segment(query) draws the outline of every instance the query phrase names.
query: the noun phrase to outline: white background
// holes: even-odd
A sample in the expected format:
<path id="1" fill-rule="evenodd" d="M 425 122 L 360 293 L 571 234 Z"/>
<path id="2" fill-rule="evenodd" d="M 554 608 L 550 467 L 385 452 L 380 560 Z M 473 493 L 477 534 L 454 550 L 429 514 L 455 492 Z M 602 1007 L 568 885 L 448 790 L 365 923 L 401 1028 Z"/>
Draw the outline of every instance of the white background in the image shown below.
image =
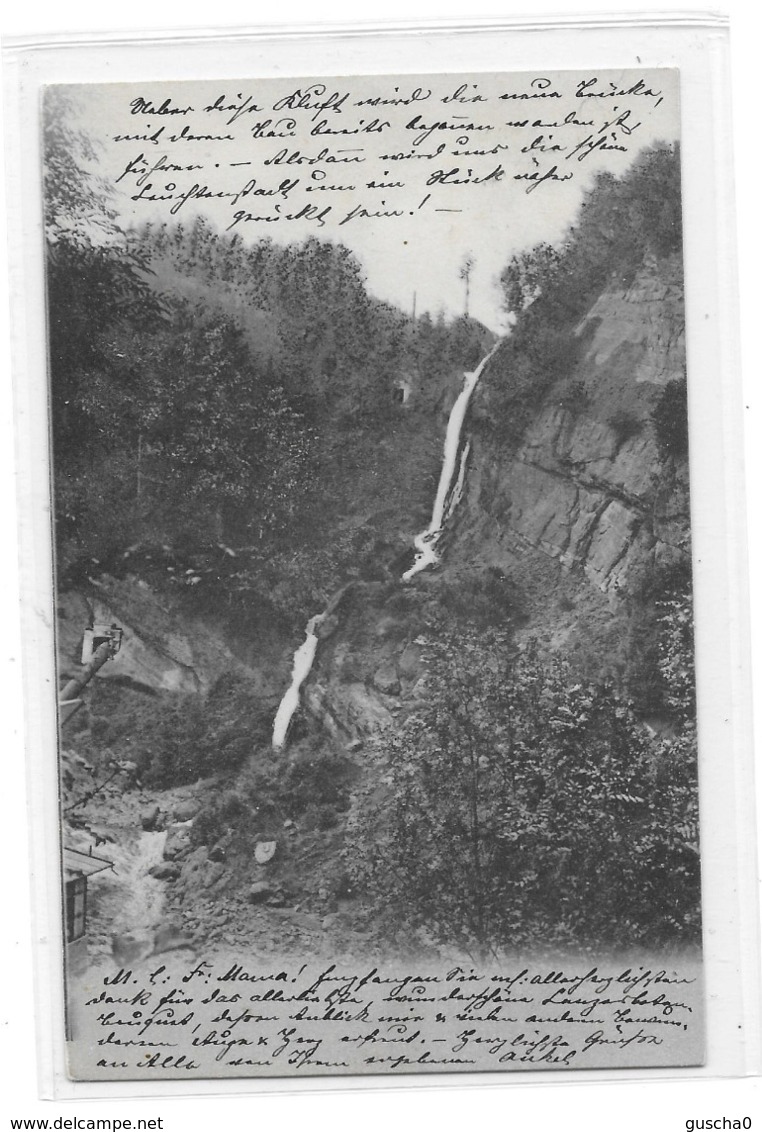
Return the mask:
<path id="1" fill-rule="evenodd" d="M 588 1129 L 592 1132 L 685 1129 L 687 1119 L 752 1117 L 753 1127 L 762 1130 L 762 1080 L 607 1084 L 586 1084 L 582 1075 L 557 1085 L 517 1086 L 502 1081 L 488 1088 L 430 1086 L 353 1095 L 335 1093 L 219 1099 L 67 1102 L 41 1102 L 37 1096 L 34 1025 L 24 764 L 22 741 L 20 659 L 14 529 L 14 475 L 7 297 L 0 295 L 0 375 L 0 473 L 3 545 L 0 557 L 0 796 L 3 800 L 0 903 L 0 1129 L 9 1127 L 9 1117 L 151 1118 L 161 1116 L 168 1132 L 259 1125 L 289 1129 L 304 1125 L 371 1130 L 397 1124 L 404 1129 L 421 1123 L 446 1129 L 468 1126 L 537 1130 Z M 762 124 L 762 84 L 760 77 L 761 17 L 750 0 L 722 5 L 731 15 L 744 394 L 746 416 L 752 631 L 756 654 L 756 701 L 762 704 L 762 590 L 757 582 L 762 568 L 762 530 L 757 503 L 762 474 L 762 404 L 755 347 L 762 292 L 759 279 L 762 178 L 760 131 Z M 8 0 L 0 24 L 3 35 L 181 26 L 225 26 L 317 20 L 505 17 L 539 12 L 573 14 L 581 6 L 559 0 L 537 7 L 508 0 L 502 4 L 481 0 L 480 6 L 447 0 L 391 0 L 362 9 L 343 0 L 325 0 L 319 7 L 296 0 L 281 0 L 274 12 L 237 0 L 212 8 L 193 0 L 177 5 L 138 0 L 120 9 L 89 0 L 71 0 L 66 6 L 34 0 L 12 6 Z M 581 5 L 582 12 L 629 11 L 623 4 L 587 2 Z M 691 5 L 674 3 L 670 10 L 692 11 Z M 659 11 L 658 5 L 644 3 L 640 10 Z M 4 268 L 0 285 L 7 288 Z"/>

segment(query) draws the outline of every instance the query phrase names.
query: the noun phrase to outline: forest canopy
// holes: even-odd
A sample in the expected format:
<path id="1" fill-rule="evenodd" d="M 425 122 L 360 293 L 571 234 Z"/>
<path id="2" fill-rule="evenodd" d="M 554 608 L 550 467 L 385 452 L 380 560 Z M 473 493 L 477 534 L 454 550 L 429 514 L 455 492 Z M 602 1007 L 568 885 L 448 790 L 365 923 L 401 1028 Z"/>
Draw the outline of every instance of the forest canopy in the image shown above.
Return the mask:
<path id="1" fill-rule="evenodd" d="M 58 562 L 62 576 L 88 574 L 94 564 L 116 571 L 123 555 L 136 546 L 160 548 L 168 563 L 162 581 L 209 577 L 208 551 L 220 543 L 254 555 L 256 562 L 223 561 L 220 582 L 227 596 L 271 587 L 260 566 L 297 545 L 312 544 L 316 586 L 332 572 L 332 526 L 343 500 L 336 498 L 336 469 L 346 447 L 374 449 L 400 425 L 393 391 L 414 377 L 433 403 L 450 374 L 478 361 L 489 333 L 474 320 L 413 317 L 369 295 L 360 263 L 344 246 L 313 239 L 283 247 L 265 239 L 246 245 L 237 234 L 221 234 L 202 218 L 125 230 L 119 227 L 108 186 L 92 172 L 96 150 L 88 137 L 73 126 L 75 106 L 65 95 L 46 101 L 45 150 L 47 277 Z"/>

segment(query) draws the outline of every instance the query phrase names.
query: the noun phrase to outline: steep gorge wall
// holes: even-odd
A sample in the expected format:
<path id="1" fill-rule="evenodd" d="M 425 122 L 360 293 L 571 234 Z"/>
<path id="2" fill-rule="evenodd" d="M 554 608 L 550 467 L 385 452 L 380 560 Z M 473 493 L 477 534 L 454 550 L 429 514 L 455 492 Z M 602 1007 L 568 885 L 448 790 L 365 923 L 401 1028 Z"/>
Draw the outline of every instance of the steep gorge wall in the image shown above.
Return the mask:
<path id="1" fill-rule="evenodd" d="M 673 260 L 648 262 L 628 288 L 614 284 L 602 293 L 575 331 L 582 344 L 581 356 L 563 385 L 555 385 L 536 412 L 518 445 L 502 443 L 483 429 L 477 439 L 452 554 L 459 563 L 474 555 L 496 567 L 505 568 L 529 547 L 569 571 L 577 569 L 591 585 L 604 592 L 627 590 L 644 571 L 677 561 L 685 556 L 689 531 L 689 510 L 687 460 L 664 455 L 658 444 L 652 417 L 662 387 L 685 377 L 685 345 L 680 264 Z M 575 405 L 564 404 L 570 381 L 575 382 Z M 484 416 L 490 408 L 477 403 L 477 412 Z"/>

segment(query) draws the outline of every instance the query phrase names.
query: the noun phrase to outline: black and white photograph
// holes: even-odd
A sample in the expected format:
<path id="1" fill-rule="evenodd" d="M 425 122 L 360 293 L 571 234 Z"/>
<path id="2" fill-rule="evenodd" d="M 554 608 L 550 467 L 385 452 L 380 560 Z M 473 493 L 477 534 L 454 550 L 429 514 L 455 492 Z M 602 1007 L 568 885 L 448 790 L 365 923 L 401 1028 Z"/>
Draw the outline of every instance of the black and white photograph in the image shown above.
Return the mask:
<path id="1" fill-rule="evenodd" d="M 46 277 L 58 688 L 61 879 L 68 1067 L 73 1080 L 102 1081 L 690 1066 L 704 1062 L 701 890 L 681 172 L 679 71 L 642 69 L 48 85 L 42 99 Z"/>

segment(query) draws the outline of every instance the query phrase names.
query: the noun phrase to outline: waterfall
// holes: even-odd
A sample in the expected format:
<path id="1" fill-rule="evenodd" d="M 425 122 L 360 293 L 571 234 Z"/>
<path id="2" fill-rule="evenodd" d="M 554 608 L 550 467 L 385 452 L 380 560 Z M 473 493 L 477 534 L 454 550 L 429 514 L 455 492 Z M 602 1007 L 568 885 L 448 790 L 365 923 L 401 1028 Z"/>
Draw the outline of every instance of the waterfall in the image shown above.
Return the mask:
<path id="1" fill-rule="evenodd" d="M 442 468 L 431 520 L 427 529 L 415 538 L 416 556 L 413 566 L 403 574 L 403 581 L 407 581 L 420 571 L 439 560 L 436 548 L 446 523 L 456 508 L 462 495 L 470 446 L 470 441 L 461 447 L 461 432 L 470 399 L 486 365 L 499 345 L 498 340 L 474 372 L 464 372 L 464 385 L 451 411 L 447 427 Z M 301 687 L 309 674 L 316 655 L 318 640 L 316 629 L 336 603 L 340 595 L 336 595 L 324 612 L 313 616 L 307 624 L 305 639 L 294 654 L 291 683 L 280 703 L 273 723 L 272 750 L 279 751 L 284 747 L 293 716 L 299 705 Z"/>
<path id="2" fill-rule="evenodd" d="M 458 461 L 462 428 L 472 393 L 487 363 L 495 352 L 498 342 L 480 363 L 475 371 L 464 373 L 464 385 L 450 412 L 445 438 L 443 460 L 439 483 L 429 526 L 414 539 L 416 554 L 413 565 L 402 575 L 403 581 L 408 581 L 416 574 L 439 560 L 437 546 L 447 522 L 461 498 L 470 444 L 464 444 Z M 456 480 L 453 485 L 456 467 L 458 471 Z"/>
<path id="3" fill-rule="evenodd" d="M 275 751 L 283 748 L 292 718 L 299 704 L 301 686 L 311 670 L 317 648 L 318 640 L 315 630 L 323 619 L 324 614 L 319 614 L 311 618 L 306 627 L 306 636 L 304 641 L 294 654 L 291 684 L 280 702 L 273 725 L 272 747 Z"/>

